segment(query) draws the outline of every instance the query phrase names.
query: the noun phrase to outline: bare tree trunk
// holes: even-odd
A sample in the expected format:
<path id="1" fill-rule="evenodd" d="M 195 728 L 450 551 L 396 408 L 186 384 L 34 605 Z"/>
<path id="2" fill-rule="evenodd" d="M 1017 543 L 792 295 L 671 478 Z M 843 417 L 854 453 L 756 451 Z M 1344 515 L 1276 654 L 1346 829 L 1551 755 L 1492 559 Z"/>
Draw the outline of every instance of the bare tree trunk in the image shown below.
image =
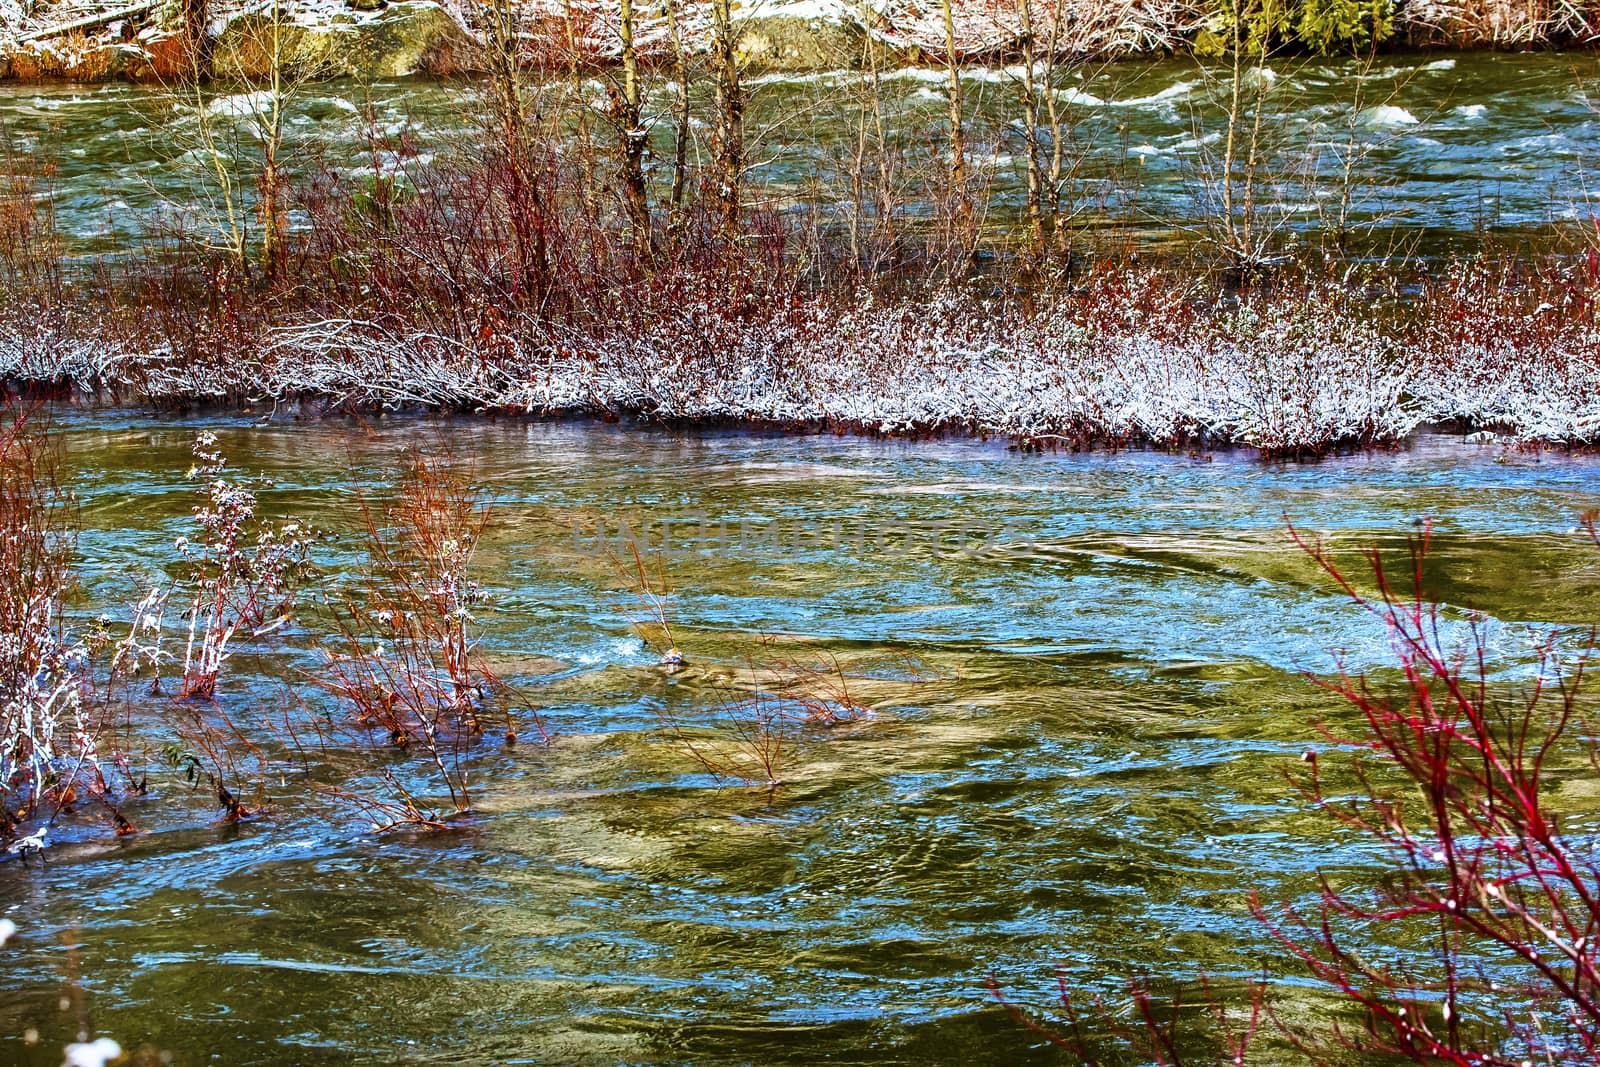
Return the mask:
<path id="1" fill-rule="evenodd" d="M 545 213 L 534 154 L 529 141 L 528 121 L 519 65 L 519 39 L 516 16 L 509 0 L 492 0 L 488 56 L 493 105 L 504 169 L 503 179 L 517 259 L 517 282 L 523 292 L 540 301 L 545 295 L 550 277 L 545 229 Z"/>
<path id="2" fill-rule="evenodd" d="M 1225 236 L 1230 246 L 1236 244 L 1236 221 L 1234 217 L 1234 168 L 1237 150 L 1236 141 L 1242 106 L 1243 48 L 1243 12 L 1235 10 L 1232 31 L 1232 80 L 1222 166 L 1222 220 Z"/>
<path id="3" fill-rule="evenodd" d="M 1246 258 L 1246 266 L 1254 267 L 1260 264 L 1265 247 L 1257 248 L 1258 237 L 1253 231 L 1256 214 L 1257 175 L 1261 165 L 1260 155 L 1264 105 L 1265 81 L 1260 75 L 1262 63 L 1257 68 L 1257 82 L 1245 170 L 1244 201 L 1242 207 L 1242 251 Z"/>
<path id="4" fill-rule="evenodd" d="M 266 143 L 263 167 L 260 177 L 260 211 L 263 237 L 261 253 L 263 271 L 270 277 L 277 277 L 282 264 L 285 233 L 285 222 L 280 204 L 280 193 L 282 182 L 278 150 L 278 134 Z M 275 117 L 272 122 L 275 126 L 279 123 Z"/>
<path id="5" fill-rule="evenodd" d="M 1063 0 L 1055 0 L 1045 62 L 1045 95 L 1047 116 L 1052 142 L 1048 186 L 1048 200 L 1051 231 L 1056 252 L 1063 260 L 1067 259 L 1070 251 L 1069 227 L 1063 225 L 1062 212 L 1062 194 L 1064 151 L 1063 124 L 1055 86 L 1058 54 L 1061 44 L 1060 37 L 1063 20 Z"/>
<path id="6" fill-rule="evenodd" d="M 869 75 L 862 86 L 851 161 L 851 196 L 850 241 L 853 276 L 858 283 L 880 270 L 893 244 L 894 212 L 893 168 L 890 158 L 891 147 L 884 124 L 879 47 L 870 37 L 863 41 L 863 65 Z"/>
<path id="7" fill-rule="evenodd" d="M 1256 197 L 1261 158 L 1264 112 L 1267 90 L 1266 63 L 1269 50 L 1267 31 L 1245 35 L 1245 21 L 1252 9 L 1242 8 L 1235 12 L 1233 30 L 1232 82 L 1221 176 L 1223 209 L 1221 222 L 1224 250 L 1235 268 L 1246 271 L 1259 267 L 1264 260 L 1266 243 L 1256 231 Z M 1247 106 L 1243 82 L 1247 73 L 1254 77 L 1253 98 Z M 1253 109 L 1246 128 L 1245 109 L 1248 105 Z M 1248 66 L 1245 54 L 1247 47 L 1251 53 Z M 1262 21 L 1270 26 L 1270 12 L 1269 13 Z"/>
<path id="8" fill-rule="evenodd" d="M 233 267 L 244 277 L 249 273 L 248 215 L 241 186 L 232 167 L 233 157 L 223 150 L 203 84 L 203 76 L 197 64 L 190 79 L 183 86 L 186 106 L 191 107 L 198 136 L 198 146 L 206 161 L 225 215 L 218 223 L 220 234 L 226 242 L 228 257 Z"/>
<path id="9" fill-rule="evenodd" d="M 1042 179 L 1038 138 L 1038 96 L 1035 83 L 1034 70 L 1036 54 L 1033 26 L 1031 0 L 1018 0 L 1021 31 L 1022 60 L 1024 65 L 1022 118 L 1027 154 L 1026 183 L 1026 201 L 1033 253 L 1038 256 L 1043 254 L 1045 243 L 1042 209 Z"/>
<path id="10" fill-rule="evenodd" d="M 948 79 L 951 160 L 949 171 L 951 194 L 956 198 L 957 224 L 965 254 L 970 255 L 973 218 L 973 204 L 969 194 L 964 136 L 964 105 L 954 30 L 952 0 L 941 0 Z"/>
<path id="11" fill-rule="evenodd" d="M 872 113 L 874 125 L 875 149 L 878 159 L 877 206 L 878 246 L 893 256 L 896 243 L 895 230 L 896 222 L 895 169 L 891 159 L 891 144 L 884 120 L 880 60 L 876 45 L 868 38 L 868 47 Z"/>
<path id="12" fill-rule="evenodd" d="M 721 228 L 725 240 L 734 241 L 741 228 L 741 189 L 743 165 L 743 116 L 744 102 L 735 53 L 735 42 L 731 16 L 731 0 L 713 0 L 713 59 L 717 74 L 716 103 L 716 125 L 713 137 L 717 168 L 718 196 L 721 207 Z"/>
<path id="13" fill-rule="evenodd" d="M 689 69 L 680 34 L 676 13 L 676 0 L 664 0 L 679 96 L 674 143 L 674 155 L 672 185 L 670 195 L 670 228 L 673 234 L 680 236 L 685 225 L 684 200 L 687 178 L 687 152 L 690 129 Z"/>
<path id="14" fill-rule="evenodd" d="M 262 129 L 263 167 L 260 177 L 260 212 L 263 231 L 262 258 L 263 269 L 269 277 L 276 277 L 282 264 L 285 223 L 280 206 L 282 179 L 280 168 L 280 153 L 283 137 L 283 107 L 285 102 L 284 79 L 283 30 L 284 12 L 282 0 L 274 0 L 271 15 L 270 73 L 268 114 L 263 117 Z"/>
<path id="15" fill-rule="evenodd" d="M 623 86 L 617 118 L 620 126 L 622 154 L 620 178 L 635 248 L 641 259 L 648 258 L 651 250 L 651 221 L 643 163 L 647 135 L 642 121 L 642 98 L 636 49 L 634 43 L 635 18 L 633 0 L 620 0 L 620 32 L 622 48 Z"/>
<path id="16" fill-rule="evenodd" d="M 572 0 L 564 0 L 563 5 L 569 76 L 569 89 L 577 119 L 580 194 L 591 241 L 597 255 L 603 259 L 605 255 L 605 244 L 597 239 L 599 232 L 599 213 L 596 192 L 596 159 L 589 121 L 589 107 L 584 95 L 584 87 L 579 65 L 579 52 Z M 497 0 L 508 4 L 511 0 Z"/>
<path id="17" fill-rule="evenodd" d="M 865 210 L 865 174 L 867 147 L 866 143 L 867 135 L 868 105 L 862 102 L 857 123 L 855 141 L 850 162 L 851 204 L 849 228 L 850 272 L 852 277 L 859 281 L 863 269 L 862 232 L 862 223 Z"/>

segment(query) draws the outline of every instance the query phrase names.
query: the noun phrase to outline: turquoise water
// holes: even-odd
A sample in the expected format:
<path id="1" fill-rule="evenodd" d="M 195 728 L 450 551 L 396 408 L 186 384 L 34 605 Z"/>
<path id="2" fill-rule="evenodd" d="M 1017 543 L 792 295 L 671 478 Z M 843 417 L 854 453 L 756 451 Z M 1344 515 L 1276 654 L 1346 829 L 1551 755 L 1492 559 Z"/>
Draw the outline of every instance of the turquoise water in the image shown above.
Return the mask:
<path id="1" fill-rule="evenodd" d="M 1589 95 L 1595 61 L 1589 54 L 1386 56 L 1375 62 L 1274 60 L 1264 98 L 1256 226 L 1303 242 L 1344 225 L 1360 247 L 1375 254 L 1472 248 L 1484 233 L 1512 234 L 1590 220 L 1589 177 L 1600 137 Z M 1177 60 L 1088 66 L 1059 75 L 1064 151 L 1063 209 L 1084 234 L 1134 233 L 1161 240 L 1192 240 L 1216 213 L 1229 72 Z M 130 86 L 0 87 L 0 114 L 15 151 L 52 160 L 60 225 L 79 250 L 125 249 L 149 231 L 157 213 L 203 234 L 221 215 L 196 112 L 157 89 Z M 749 122 L 753 200 L 800 217 L 817 208 L 824 220 L 843 228 L 851 212 L 850 159 L 858 140 L 865 86 L 860 75 L 808 75 L 753 78 Z M 411 81 L 311 86 L 295 97 L 287 116 L 287 160 L 303 178 L 322 168 L 371 171 L 373 140 L 409 136 L 423 161 L 447 159 L 482 108 L 472 86 Z M 930 175 L 938 172 L 946 108 L 941 70 L 887 72 L 882 83 L 891 182 L 906 218 L 928 215 Z M 970 164 L 992 199 L 987 219 L 996 230 L 1016 225 L 1023 206 L 1025 144 L 1016 112 L 1017 71 L 975 69 L 967 73 Z M 210 102 L 210 127 L 225 155 L 246 173 L 254 156 L 248 95 Z M 672 95 L 655 85 L 650 100 L 653 181 L 670 180 Z M 571 113 L 561 84 L 537 92 L 539 107 L 552 114 Z M 609 143 L 602 121 L 595 132 L 602 154 Z"/>
<path id="2" fill-rule="evenodd" d="M 126 807 L 143 832 L 118 840 L 92 811 L 64 817 L 41 860 L 0 862 L 0 914 L 16 921 L 0 1003 L 0 1061 L 51 1064 L 80 1026 L 192 1063 L 699 1063 L 1053 1061 L 1058 1057 L 992 1003 L 988 978 L 1032 1011 L 1051 1013 L 1057 963 L 1075 996 L 1119 998 L 1129 976 L 1144 975 L 1161 991 L 1206 973 L 1229 995 L 1264 972 L 1285 1016 L 1321 1025 L 1345 1009 L 1306 983 L 1247 910 L 1250 892 L 1270 903 L 1309 901 L 1318 867 L 1358 887 L 1382 876 L 1372 848 L 1314 811 L 1282 778 L 1325 722 L 1355 728 L 1348 712 L 1304 677 L 1344 649 L 1353 666 L 1383 668 L 1387 642 L 1288 541 L 1284 516 L 1353 553 L 1364 544 L 1395 546 L 1424 514 L 1439 526 L 1429 593 L 1492 617 L 1496 653 L 1510 666 L 1525 658 L 1525 627 L 1578 627 L 1596 618 L 1600 553 L 1573 530 L 1580 512 L 1600 504 L 1595 459 L 1503 452 L 1425 436 L 1404 451 L 1277 467 L 1234 457 L 1024 455 L 993 444 L 695 433 L 570 423 L 181 420 L 101 413 L 63 416 L 67 482 L 82 502 L 82 613 L 119 612 L 172 565 L 171 539 L 187 531 L 193 490 L 181 480 L 196 429 L 214 429 L 237 469 L 275 479 L 262 507 L 305 516 L 338 535 L 320 554 L 334 582 L 357 562 L 355 494 L 381 498 L 405 447 L 454 456 L 495 505 L 478 575 L 496 595 L 483 645 L 495 665 L 541 707 L 554 739 L 474 752 L 477 811 L 462 833 L 372 835 L 361 816 L 283 771 L 270 777 L 268 815 L 234 828 L 152 757 L 151 794 Z M 724 697 L 769 650 L 764 633 L 794 662 L 835 658 L 871 716 L 794 737 L 775 788 L 718 783 L 680 749 L 666 719 L 725 738 Z M 639 607 L 614 563 L 591 553 L 590 530 L 691 515 L 782 530 L 777 543 L 702 537 L 665 564 L 671 620 L 688 669 L 667 675 L 628 623 Z M 218 703 L 241 722 L 283 706 L 286 686 L 316 704 L 322 626 L 311 595 L 294 629 L 243 649 L 225 672 Z M 154 748 L 177 712 L 165 698 L 139 697 L 130 715 Z M 878 534 L 952 521 L 973 533 L 959 548 Z M 378 758 L 427 786 L 414 763 L 355 750 L 326 758 L 356 775 Z"/>

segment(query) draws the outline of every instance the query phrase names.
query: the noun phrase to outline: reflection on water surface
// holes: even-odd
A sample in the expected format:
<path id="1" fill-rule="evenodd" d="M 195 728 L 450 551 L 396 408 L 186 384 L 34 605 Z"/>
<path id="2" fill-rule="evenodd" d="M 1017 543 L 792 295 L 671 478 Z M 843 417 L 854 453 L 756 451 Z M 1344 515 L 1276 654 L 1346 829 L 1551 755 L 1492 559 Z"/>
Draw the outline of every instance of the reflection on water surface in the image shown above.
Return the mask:
<path id="1" fill-rule="evenodd" d="M 556 740 L 485 752 L 478 772 L 480 812 L 467 834 L 376 839 L 283 782 L 271 818 L 229 830 L 170 777 L 129 811 L 149 832 L 114 841 L 101 825 L 67 820 L 43 862 L 0 864 L 0 910 L 23 928 L 7 950 L 8 995 L 0 999 L 0 1060 L 50 1064 L 77 1023 L 56 1005 L 66 981 L 80 979 L 95 1026 L 125 1043 L 171 1049 L 182 1063 L 897 1062 L 1051 1059 L 987 998 L 989 974 L 1026 1004 L 1049 1005 L 1057 960 L 1076 989 L 1116 995 L 1125 976 L 1251 978 L 1276 952 L 1247 912 L 1247 893 L 1288 901 L 1310 892 L 1316 867 L 1370 879 L 1375 859 L 1292 795 L 1279 773 L 1316 736 L 1311 720 L 1347 714 L 1299 675 L 1342 647 L 1358 666 L 1384 662 L 1384 638 L 1317 575 L 1285 536 L 1284 517 L 1351 547 L 1396 540 L 1423 514 L 1439 523 L 1432 592 L 1493 615 L 1502 652 L 1515 656 L 1523 623 L 1569 625 L 1596 619 L 1596 554 L 1571 532 L 1579 513 L 1600 503 L 1593 458 L 1504 454 L 1425 436 L 1406 451 L 1279 467 L 1221 454 L 1212 462 L 1148 453 L 1023 456 L 996 445 L 628 430 L 579 424 L 436 422 L 274 424 L 93 414 L 64 416 L 68 477 L 82 504 L 85 611 L 133 601 L 185 526 L 191 491 L 181 480 L 196 428 L 216 429 L 235 466 L 276 480 L 264 502 L 346 534 L 323 555 L 335 573 L 351 566 L 354 494 L 382 492 L 400 450 L 417 445 L 469 462 L 497 507 L 481 573 L 498 594 L 486 641 L 495 664 L 545 706 Z M 572 524 L 693 513 L 719 518 L 863 523 L 984 520 L 1009 532 L 984 553 L 728 547 L 671 563 L 673 625 L 692 667 L 668 677 L 628 628 L 629 601 L 609 563 L 573 549 Z M 718 787 L 670 745 L 659 714 L 703 715 L 763 631 L 838 660 L 861 680 L 874 717 L 807 738 L 775 790 Z M 319 664 L 310 630 L 235 660 L 222 697 L 237 711 L 281 699 L 278 680 Z M 1303 989 L 1283 987 L 1292 1011 L 1329 1010 Z"/>

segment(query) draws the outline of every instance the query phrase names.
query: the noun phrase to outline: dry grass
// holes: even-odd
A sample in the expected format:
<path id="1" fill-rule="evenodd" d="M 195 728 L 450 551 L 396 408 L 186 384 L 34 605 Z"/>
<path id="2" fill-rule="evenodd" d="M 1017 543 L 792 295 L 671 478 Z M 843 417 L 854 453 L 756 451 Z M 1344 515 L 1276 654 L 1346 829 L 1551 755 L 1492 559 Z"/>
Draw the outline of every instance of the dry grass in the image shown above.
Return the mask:
<path id="1" fill-rule="evenodd" d="M 471 762 L 474 751 L 490 732 L 512 746 L 527 727 L 545 738 L 545 727 L 535 708 L 490 669 L 479 649 L 481 628 L 478 615 L 491 609 L 492 594 L 475 577 L 474 559 L 493 510 L 473 486 L 469 474 L 447 461 L 416 454 L 409 457 L 396 485 L 395 499 L 384 508 L 362 502 L 364 544 L 369 562 L 359 587 L 332 604 L 339 629 L 318 684 L 350 711 L 358 728 L 432 768 L 431 779 L 445 791 L 454 814 L 467 814 L 472 808 Z M 446 822 L 414 796 L 393 773 L 384 772 L 395 800 L 368 797 L 360 801 L 382 830 L 405 825 L 435 828 Z M 335 795 L 359 800 L 342 789 Z"/>
<path id="2" fill-rule="evenodd" d="M 120 831 L 130 826 L 115 805 L 114 774 L 119 761 L 102 703 L 103 676 L 95 669 L 98 656 L 108 645 L 107 633 L 75 634 L 69 628 L 64 605 L 77 580 L 72 567 L 77 530 L 74 503 L 56 480 L 56 452 L 37 422 L 43 418 L 37 409 L 13 406 L 0 413 L 0 842 L 10 841 L 26 821 L 42 812 L 50 817 L 81 804 L 97 803 L 107 810 Z"/>

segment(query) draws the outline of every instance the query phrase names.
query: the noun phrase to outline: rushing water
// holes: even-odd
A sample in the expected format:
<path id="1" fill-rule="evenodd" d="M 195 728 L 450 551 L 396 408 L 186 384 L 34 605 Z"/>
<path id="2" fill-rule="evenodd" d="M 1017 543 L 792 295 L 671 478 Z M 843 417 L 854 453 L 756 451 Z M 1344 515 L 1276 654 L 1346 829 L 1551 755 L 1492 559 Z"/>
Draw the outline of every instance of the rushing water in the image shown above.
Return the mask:
<path id="1" fill-rule="evenodd" d="M 1523 230 L 1590 218 L 1588 172 L 1600 140 L 1587 85 L 1595 73 L 1592 55 L 1548 54 L 1386 57 L 1377 62 L 1281 60 L 1268 72 L 1258 224 L 1307 232 L 1336 225 L 1343 209 L 1358 237 L 1382 250 L 1402 234 L 1421 235 L 1425 250 L 1459 248 L 1485 230 Z M 1230 84 L 1226 70 L 1176 60 L 1090 67 L 1064 76 L 1059 97 L 1068 129 L 1064 197 L 1077 226 L 1131 228 L 1158 236 L 1183 236 L 1217 210 L 1216 176 Z M 194 111 L 154 88 L 21 87 L 0 85 L 0 115 L 17 149 L 53 160 L 61 225 L 77 248 L 104 249 L 138 237 L 156 205 L 186 209 L 202 231 L 215 220 Z M 814 74 L 754 78 L 750 120 L 752 181 L 764 186 L 763 198 L 801 213 L 814 202 L 841 219 L 851 196 L 848 167 L 864 92 L 860 75 Z M 470 86 L 415 82 L 317 85 L 296 98 L 288 118 L 289 158 L 304 172 L 316 157 L 344 167 L 360 167 L 369 132 L 415 134 L 425 157 L 445 152 L 477 106 Z M 974 165 L 994 192 L 992 221 L 1002 224 L 1020 214 L 1025 146 L 1014 112 L 1019 71 L 974 69 L 966 74 Z M 886 72 L 883 83 L 887 132 L 900 161 L 893 180 L 910 216 L 927 211 L 928 155 L 941 144 L 946 108 L 941 70 Z M 251 138 L 233 139 L 251 120 L 251 97 L 241 94 L 208 104 L 221 146 L 248 170 Z M 651 100 L 655 180 L 666 181 L 671 159 L 671 92 L 658 88 Z M 564 107 L 557 88 L 540 95 L 545 109 Z M 600 84 L 588 89 L 603 104 Z"/>
<path id="2" fill-rule="evenodd" d="M 119 841 L 90 816 L 66 818 L 43 860 L 0 863 L 0 908 L 22 931 L 1 953 L 0 1061 L 51 1064 L 84 1017 L 125 1044 L 171 1051 L 179 1063 L 904 1062 L 1053 1058 L 988 999 L 988 975 L 1024 1003 L 1048 1013 L 1057 962 L 1078 994 L 1116 996 L 1127 975 L 1236 982 L 1270 971 L 1280 1009 L 1297 1021 L 1331 1018 L 1340 1008 L 1301 983 L 1248 911 L 1247 900 L 1306 901 L 1318 866 L 1369 885 L 1381 869 L 1367 847 L 1310 810 L 1280 775 L 1317 736 L 1314 718 L 1351 725 L 1346 712 L 1302 676 L 1342 647 L 1357 667 L 1384 663 L 1385 641 L 1288 542 L 1283 517 L 1349 545 L 1395 544 L 1421 514 L 1439 523 L 1429 592 L 1497 619 L 1496 648 L 1514 662 L 1525 624 L 1569 626 L 1600 618 L 1600 556 L 1572 530 L 1579 513 L 1600 504 L 1594 459 L 1510 454 L 1424 437 L 1406 451 L 1279 467 L 1233 457 L 1022 455 L 993 444 L 711 434 L 545 423 L 252 424 L 93 414 L 65 418 L 66 477 L 82 504 L 85 613 L 127 604 L 167 566 L 194 499 L 182 476 L 196 429 L 216 429 L 237 469 L 274 478 L 263 507 L 305 516 L 344 537 L 321 554 L 335 572 L 352 565 L 355 494 L 382 494 L 402 449 L 421 446 L 470 464 L 496 510 L 480 573 L 497 595 L 485 642 L 495 663 L 545 709 L 555 740 L 480 753 L 478 807 L 469 833 L 380 838 L 291 779 L 273 783 L 272 815 L 233 829 L 166 771 L 128 812 L 146 832 Z M 727 680 L 757 655 L 759 633 L 781 635 L 787 658 L 834 655 L 876 714 L 858 723 L 810 733 L 790 751 L 777 789 L 719 786 L 674 746 L 661 714 L 714 729 Z M 595 523 L 706 515 L 713 533 L 666 563 L 675 633 L 690 667 L 667 676 L 629 628 L 630 600 L 613 565 L 590 551 Z M 281 681 L 318 668 L 313 625 L 230 663 L 220 698 L 236 717 L 283 701 Z M 778 541 L 721 539 L 718 525 L 776 521 Z M 903 533 L 953 521 L 966 537 L 937 547 Z M 150 698 L 134 714 L 157 746 L 164 703 Z M 1594 795 L 1574 778 L 1565 805 L 1587 811 Z M 834 544 L 833 525 L 873 535 Z"/>

